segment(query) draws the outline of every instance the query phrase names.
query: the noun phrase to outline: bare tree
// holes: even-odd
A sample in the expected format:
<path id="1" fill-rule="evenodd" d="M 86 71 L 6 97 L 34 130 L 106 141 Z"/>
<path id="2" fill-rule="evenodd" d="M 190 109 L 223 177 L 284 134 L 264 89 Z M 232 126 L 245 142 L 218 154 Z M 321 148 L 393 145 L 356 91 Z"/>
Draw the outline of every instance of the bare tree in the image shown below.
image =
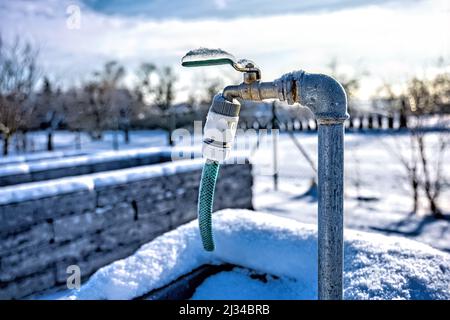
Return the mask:
<path id="1" fill-rule="evenodd" d="M 432 80 L 430 88 L 432 99 L 436 109 L 436 111 L 442 114 L 450 114 L 450 73 L 448 72 L 446 73 L 439 74 Z"/>
<path id="2" fill-rule="evenodd" d="M 419 127 L 415 128 L 411 127 L 406 145 L 400 138 L 395 137 L 395 141 L 393 147 L 388 144 L 386 144 L 387 149 L 396 157 L 404 169 L 411 193 L 413 203 L 413 207 L 410 214 L 415 214 L 418 212 L 420 204 L 420 173 L 419 168 L 420 162 L 418 148 L 417 134 L 420 132 Z M 378 93 L 383 92 L 385 96 L 383 100 L 387 103 L 387 107 L 390 112 L 393 110 L 400 110 L 402 115 L 406 110 L 406 104 L 408 93 L 408 91 L 400 94 L 395 94 L 390 84 L 386 83 L 378 90 Z M 417 93 L 410 92 L 414 97 Z M 403 122 L 401 118 L 399 122 Z"/>
<path id="3" fill-rule="evenodd" d="M 337 59 L 334 58 L 329 62 L 328 67 L 332 76 L 338 80 L 342 85 L 347 95 L 348 103 L 348 113 L 353 114 L 355 110 L 354 105 L 355 98 L 360 86 L 360 78 L 366 74 L 366 72 L 361 72 L 353 76 L 344 73 L 339 70 L 339 64 Z"/>
<path id="4" fill-rule="evenodd" d="M 443 185 L 443 174 L 442 169 L 444 152 L 448 145 L 448 137 L 440 134 L 438 142 L 438 150 L 435 150 L 436 160 L 431 163 L 432 161 L 426 149 L 425 136 L 423 133 L 416 136 L 419 149 L 419 154 L 423 172 L 423 188 L 429 204 L 429 208 L 432 214 L 436 218 L 444 218 L 442 211 L 438 205 L 438 201 Z"/>
<path id="5" fill-rule="evenodd" d="M 412 133 L 409 136 L 408 144 L 404 144 L 395 137 L 394 147 L 387 143 L 385 145 L 389 152 L 395 156 L 398 160 L 402 166 L 405 171 L 406 177 L 409 187 L 411 191 L 411 195 L 413 203 L 413 207 L 410 214 L 415 214 L 418 212 L 420 203 L 420 185 L 419 166 L 419 162 L 417 142 Z"/>
<path id="6" fill-rule="evenodd" d="M 89 130 L 92 138 L 97 140 L 102 139 L 104 130 L 108 128 L 118 128 L 119 124 L 120 111 L 116 102 L 116 92 L 118 89 L 121 81 L 125 74 L 124 68 L 117 61 L 110 61 L 105 64 L 103 70 L 94 73 L 94 79 L 84 85 L 82 97 L 83 101 L 82 103 L 83 107 L 80 111 L 80 116 L 83 120 L 85 128 Z"/>
<path id="7" fill-rule="evenodd" d="M 157 72 L 156 66 L 153 63 L 145 62 L 140 64 L 135 74 L 136 76 L 136 80 L 132 91 L 133 105 L 130 116 L 131 121 L 137 120 L 138 122 L 145 121 L 151 118 L 152 110 L 154 106 L 154 101 L 156 86 L 153 81 L 156 76 Z"/>
<path id="8" fill-rule="evenodd" d="M 136 103 L 130 91 L 124 88 L 114 90 L 114 102 L 119 113 L 118 116 L 119 116 L 118 125 L 120 130 L 123 131 L 125 144 L 126 143 L 127 145 L 130 141 L 129 132 L 131 124 L 131 119 L 133 114 L 134 114 Z"/>
<path id="9" fill-rule="evenodd" d="M 162 111 L 166 118 L 166 128 L 168 132 L 168 142 L 171 146 L 173 143 L 171 139 L 171 132 L 175 129 L 176 125 L 175 121 L 176 121 L 175 115 L 173 112 L 169 112 L 175 98 L 174 86 L 177 80 L 177 78 L 170 67 L 165 67 L 158 72 L 158 78 L 159 80 L 155 92 L 155 105 Z"/>
<path id="10" fill-rule="evenodd" d="M 163 69 L 158 72 L 158 78 L 159 80 L 155 90 L 155 103 L 158 108 L 164 112 L 169 110 L 175 98 L 174 84 L 176 83 L 177 79 L 176 75 L 173 72 L 172 68 L 168 67 L 164 67 Z"/>
<path id="11" fill-rule="evenodd" d="M 450 89 L 444 85 L 449 82 L 443 81 L 445 75 L 439 75 L 431 80 L 420 79 L 416 77 L 410 80 L 404 93 L 392 98 L 392 103 L 400 103 L 406 114 L 410 115 L 412 120 L 408 125 L 410 155 L 409 159 L 401 155 L 401 146 L 397 145 L 395 150 L 391 149 L 400 161 L 406 170 L 410 185 L 413 190 L 414 207 L 413 212 L 417 211 L 419 203 L 419 189 L 422 189 L 427 199 L 430 212 L 435 218 L 443 218 L 443 214 L 438 204 L 444 182 L 444 176 L 442 170 L 444 155 L 449 143 L 449 136 L 447 132 L 443 132 L 437 133 L 438 137 L 436 144 L 430 143 L 427 133 L 426 120 L 431 116 L 440 120 L 441 108 L 447 101 L 446 94 Z M 430 154 L 430 148 L 434 148 L 432 154 Z M 437 126 L 440 126 L 439 120 Z"/>
<path id="12" fill-rule="evenodd" d="M 210 105 L 215 95 L 219 92 L 224 88 L 224 81 L 220 78 L 208 78 L 202 83 L 205 83 L 204 92 L 201 97 L 200 104 Z"/>
<path id="13" fill-rule="evenodd" d="M 35 100 L 35 114 L 33 118 L 38 122 L 38 125 L 41 129 L 45 129 L 47 133 L 47 150 L 50 151 L 54 150 L 53 139 L 54 131 L 58 129 L 63 122 L 67 111 L 64 107 L 63 102 L 63 94 L 60 88 L 56 88 L 54 84 L 50 81 L 49 76 L 44 76 L 42 83 L 42 88 L 37 94 Z"/>
<path id="14" fill-rule="evenodd" d="M 430 147 L 427 141 L 425 126 L 424 124 L 425 116 L 432 114 L 436 114 L 437 108 L 433 94 L 433 84 L 434 80 L 428 81 L 416 78 L 413 78 L 409 83 L 406 94 L 411 113 L 415 121 L 410 127 L 411 135 L 418 148 L 418 157 L 421 164 L 422 176 L 421 184 L 429 204 L 429 208 L 433 216 L 437 218 L 443 218 L 442 212 L 438 205 L 438 199 L 440 195 L 443 182 L 442 167 L 443 155 L 448 144 L 447 139 L 443 134 L 439 134 L 437 151 L 435 149 L 433 154 L 436 160 L 434 162 L 427 151 Z"/>
<path id="15" fill-rule="evenodd" d="M 97 82 L 92 81 L 84 85 L 82 89 L 81 100 L 79 114 L 80 118 L 78 122 L 82 124 L 82 128 L 88 131 L 91 137 L 95 140 L 101 140 L 103 137 L 103 132 L 106 128 L 106 124 L 109 119 L 107 117 L 107 106 L 101 93 L 101 88 Z"/>
<path id="16" fill-rule="evenodd" d="M 145 104 L 145 102 L 148 102 L 150 98 L 155 92 L 154 84 L 152 83 L 151 79 L 157 70 L 155 65 L 151 63 L 143 62 L 139 67 L 136 73 L 137 81 L 135 85 L 134 92 L 136 96 L 136 100 L 141 103 Z"/>
<path id="17" fill-rule="evenodd" d="M 3 140 L 3 155 L 7 155 L 11 136 L 18 130 L 25 127 L 33 111 L 33 107 L 28 100 L 34 88 L 38 78 L 38 71 L 37 62 L 38 50 L 34 49 L 30 43 L 23 41 L 17 37 L 11 45 L 6 45 L 0 35 L 0 130 Z"/>
<path id="18" fill-rule="evenodd" d="M 201 84 L 201 86 L 199 89 L 190 91 L 188 98 L 187 103 L 192 109 L 195 114 L 196 119 L 204 119 L 215 95 L 223 90 L 224 86 L 224 83 L 231 83 L 226 76 L 226 82 L 221 78 L 215 78 L 202 76 L 195 82 Z"/>
<path id="19" fill-rule="evenodd" d="M 86 124 L 85 120 L 83 116 L 84 114 L 83 110 L 87 105 L 87 96 L 85 93 L 85 88 L 78 89 L 72 85 L 61 97 L 61 107 L 63 111 L 64 115 L 64 121 L 68 129 L 76 132 L 75 143 L 75 148 L 79 150 L 81 149 L 81 131 L 85 130 L 89 128 Z"/>

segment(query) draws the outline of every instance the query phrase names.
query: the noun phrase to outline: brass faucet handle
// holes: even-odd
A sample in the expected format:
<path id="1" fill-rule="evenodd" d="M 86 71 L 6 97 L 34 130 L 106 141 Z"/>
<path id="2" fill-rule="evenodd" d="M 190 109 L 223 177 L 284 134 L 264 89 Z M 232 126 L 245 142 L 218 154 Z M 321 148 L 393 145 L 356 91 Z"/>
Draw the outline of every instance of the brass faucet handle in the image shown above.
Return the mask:
<path id="1" fill-rule="evenodd" d="M 259 68 L 252 60 L 245 59 L 241 59 L 236 62 L 233 66 L 236 70 L 244 73 L 244 82 L 246 83 L 250 83 L 261 80 L 261 72 Z"/>
<path id="2" fill-rule="evenodd" d="M 238 60 L 231 54 L 221 49 L 217 49 L 199 48 L 188 52 L 182 59 L 181 62 L 182 66 L 187 67 L 196 67 L 203 66 L 222 65 L 229 64 L 236 70 L 244 73 L 244 83 L 251 83 L 255 81 L 259 81 L 261 78 L 261 74 L 260 70 L 253 61 L 245 59 Z"/>
<path id="3" fill-rule="evenodd" d="M 195 67 L 204 66 L 221 65 L 228 64 L 234 66 L 236 60 L 234 56 L 225 51 L 221 49 L 216 49 L 201 48 L 189 51 L 182 59 L 181 62 L 182 66 L 187 67 Z"/>

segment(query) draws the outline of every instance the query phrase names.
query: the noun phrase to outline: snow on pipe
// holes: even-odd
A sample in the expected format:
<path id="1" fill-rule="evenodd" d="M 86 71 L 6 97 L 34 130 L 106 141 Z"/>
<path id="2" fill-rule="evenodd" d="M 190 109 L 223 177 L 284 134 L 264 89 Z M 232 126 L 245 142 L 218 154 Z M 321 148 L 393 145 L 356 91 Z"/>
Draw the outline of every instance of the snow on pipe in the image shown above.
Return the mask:
<path id="1" fill-rule="evenodd" d="M 318 156 L 319 160 L 318 171 L 318 195 L 319 199 L 318 210 L 318 283 L 319 299 L 342 299 L 343 295 L 343 163 L 344 141 L 344 122 L 349 116 L 347 112 L 347 97 L 344 89 L 336 80 L 329 76 L 321 74 L 310 74 L 303 71 L 291 72 L 272 82 L 260 82 L 261 72 L 251 60 L 235 60 L 233 56 L 221 50 L 200 49 L 189 52 L 182 60 L 182 66 L 202 66 L 222 64 L 230 64 L 237 70 L 244 73 L 244 83 L 224 88 L 222 95 L 216 96 L 209 111 L 205 129 L 217 129 L 215 134 L 204 133 L 203 156 L 218 163 L 227 157 L 233 141 L 240 108 L 239 104 L 233 105 L 234 99 L 249 100 L 278 99 L 289 104 L 299 103 L 309 108 L 318 120 Z M 212 196 L 203 198 L 212 202 L 207 206 L 211 211 L 203 210 L 202 198 L 199 198 L 199 218 L 204 218 L 206 222 L 211 218 L 213 191 L 207 193 Z M 212 238 L 212 230 L 203 229 L 202 234 L 205 249 L 214 249 Z M 203 187 L 203 179 L 210 179 L 213 173 L 217 178 L 217 171 L 204 168 L 201 185 Z M 201 228 L 210 228 L 210 223 L 200 223 Z M 225 99 L 230 106 L 222 107 Z M 206 160 L 205 166 L 211 165 L 211 160 Z M 215 107 L 216 102 L 220 107 Z"/>

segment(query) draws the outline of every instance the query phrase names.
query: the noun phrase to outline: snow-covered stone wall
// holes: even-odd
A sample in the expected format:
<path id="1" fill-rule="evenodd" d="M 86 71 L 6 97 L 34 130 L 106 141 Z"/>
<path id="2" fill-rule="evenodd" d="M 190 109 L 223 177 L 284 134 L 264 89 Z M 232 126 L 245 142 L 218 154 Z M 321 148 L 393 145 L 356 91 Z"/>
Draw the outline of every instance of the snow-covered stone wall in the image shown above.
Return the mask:
<path id="1" fill-rule="evenodd" d="M 185 160 L 79 176 L 25 184 L 1 188 L 0 201 L 0 298 L 19 298 L 41 290 L 65 284 L 68 275 L 65 271 L 69 265 L 77 264 L 84 279 L 102 266 L 131 254 L 141 245 L 161 234 L 178 226 L 196 217 L 197 193 L 201 173 L 202 159 Z M 252 177 L 250 164 L 229 164 L 221 167 L 215 200 L 215 209 L 228 208 L 252 208 Z"/>
<path id="2" fill-rule="evenodd" d="M 159 163 L 170 161 L 172 154 L 172 149 L 169 147 L 152 147 L 129 150 L 113 151 L 107 151 L 90 154 L 75 154 L 71 156 L 62 157 L 57 154 L 51 159 L 46 158 L 29 161 L 0 164 L 0 186 L 6 186 L 47 180 L 93 173 Z M 186 148 L 180 150 L 190 157 L 197 157 L 200 155 Z"/>

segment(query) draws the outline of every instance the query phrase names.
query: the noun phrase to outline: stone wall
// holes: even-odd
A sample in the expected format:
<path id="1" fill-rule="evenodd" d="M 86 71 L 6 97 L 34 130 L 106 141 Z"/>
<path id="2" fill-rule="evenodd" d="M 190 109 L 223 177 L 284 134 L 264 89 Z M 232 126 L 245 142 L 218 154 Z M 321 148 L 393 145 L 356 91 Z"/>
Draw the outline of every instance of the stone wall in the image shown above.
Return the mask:
<path id="1" fill-rule="evenodd" d="M 0 186 L 6 186 L 54 179 L 71 176 L 75 176 L 93 173 L 147 165 L 170 161 L 172 149 L 168 147 L 155 147 L 135 150 L 107 151 L 84 155 L 76 155 L 49 159 L 45 158 L 26 162 L 0 164 Z M 185 152 L 188 157 L 198 157 L 199 153 L 192 152 L 188 149 L 185 150 L 181 148 L 179 152 Z"/>
<path id="2" fill-rule="evenodd" d="M 46 289 L 65 284 L 67 278 L 66 269 L 69 265 L 76 264 L 80 267 L 83 280 L 99 268 L 115 260 L 128 256 L 143 244 L 161 234 L 195 218 L 199 183 L 202 163 L 201 159 L 183 160 L 161 164 L 61 179 L 28 184 L 21 189 L 10 187 L 2 188 L 0 199 L 0 299 L 19 298 Z M 215 209 L 230 208 L 252 208 L 252 177 L 250 164 L 229 164 L 221 167 L 215 200 Z"/>
<path id="3" fill-rule="evenodd" d="M 87 151 L 77 150 L 66 150 L 64 151 L 42 151 L 30 153 L 9 155 L 5 157 L 0 158 L 0 165 L 23 164 L 29 162 L 37 161 L 48 160 L 60 159 L 70 157 L 87 155 L 88 153 Z"/>

